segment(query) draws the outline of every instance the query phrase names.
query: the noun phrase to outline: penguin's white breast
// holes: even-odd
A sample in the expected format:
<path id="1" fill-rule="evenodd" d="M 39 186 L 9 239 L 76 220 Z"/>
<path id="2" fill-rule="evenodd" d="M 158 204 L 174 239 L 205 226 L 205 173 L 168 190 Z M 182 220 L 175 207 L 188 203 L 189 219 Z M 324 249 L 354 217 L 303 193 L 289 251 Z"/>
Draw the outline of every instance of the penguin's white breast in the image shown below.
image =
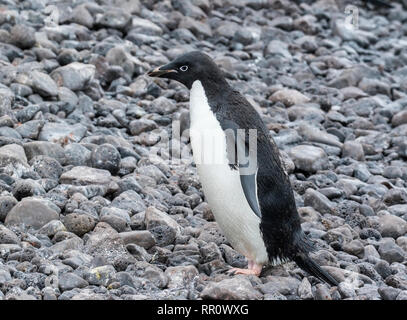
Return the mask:
<path id="1" fill-rule="evenodd" d="M 190 134 L 194 160 L 197 166 L 199 176 L 206 199 L 211 208 L 217 222 L 230 243 L 237 251 L 258 263 L 263 264 L 269 260 L 259 228 L 260 220 L 252 210 L 247 201 L 241 185 L 239 171 L 231 169 L 228 163 L 226 152 L 226 136 L 210 107 L 203 87 L 200 81 L 195 81 L 192 86 L 190 97 L 190 113 L 191 121 Z"/>

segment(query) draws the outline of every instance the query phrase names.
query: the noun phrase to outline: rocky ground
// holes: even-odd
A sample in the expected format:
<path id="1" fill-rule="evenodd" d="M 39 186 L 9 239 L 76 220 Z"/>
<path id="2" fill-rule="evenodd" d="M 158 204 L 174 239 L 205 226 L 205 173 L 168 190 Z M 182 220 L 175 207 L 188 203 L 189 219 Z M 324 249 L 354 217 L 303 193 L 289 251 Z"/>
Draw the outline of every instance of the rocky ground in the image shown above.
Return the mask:
<path id="1" fill-rule="evenodd" d="M 407 3 L 392 1 L 393 9 L 381 8 L 355 1 L 359 15 L 359 29 L 349 27 L 345 12 L 346 1 L 188 0 L 155 1 L 137 0 L 54 1 L 42 0 L 24 1 L 1 1 L 0 20 L 0 299 L 281 299 L 362 299 L 407 300 Z M 231 84 L 248 98 L 261 115 L 282 152 L 292 183 L 304 230 L 316 243 L 315 259 L 342 283 L 333 289 L 306 274 L 293 263 L 265 269 L 261 277 L 226 275 L 224 271 L 232 266 L 245 267 L 246 260 L 232 249 L 217 227 L 202 192 L 191 157 L 187 134 L 180 135 L 189 125 L 187 89 L 180 84 L 146 77 L 145 72 L 193 49 L 207 52 L 223 67 Z"/>

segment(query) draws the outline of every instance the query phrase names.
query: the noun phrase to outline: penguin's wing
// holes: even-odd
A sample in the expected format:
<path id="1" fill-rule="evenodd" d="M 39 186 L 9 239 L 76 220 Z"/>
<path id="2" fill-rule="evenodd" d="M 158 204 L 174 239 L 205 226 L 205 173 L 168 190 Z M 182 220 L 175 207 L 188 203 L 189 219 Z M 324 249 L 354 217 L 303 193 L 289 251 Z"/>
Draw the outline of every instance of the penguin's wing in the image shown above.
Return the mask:
<path id="1" fill-rule="evenodd" d="M 257 174 L 258 170 L 257 157 L 257 131 L 253 129 L 253 131 L 241 128 L 234 121 L 222 119 L 221 124 L 222 127 L 225 132 L 226 138 L 226 148 L 229 164 L 232 170 L 239 170 L 241 185 L 248 203 L 251 208 L 256 215 L 261 219 L 261 212 L 257 195 Z"/>

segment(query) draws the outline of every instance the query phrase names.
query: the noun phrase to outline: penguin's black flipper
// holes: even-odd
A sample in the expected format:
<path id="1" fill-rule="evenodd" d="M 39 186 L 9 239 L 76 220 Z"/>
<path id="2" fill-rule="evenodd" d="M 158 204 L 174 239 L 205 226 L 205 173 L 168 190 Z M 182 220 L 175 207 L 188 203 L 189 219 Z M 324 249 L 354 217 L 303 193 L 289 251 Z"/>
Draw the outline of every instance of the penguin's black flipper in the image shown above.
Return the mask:
<path id="1" fill-rule="evenodd" d="M 310 274 L 327 283 L 331 285 L 332 286 L 338 286 L 339 284 L 337 280 L 336 280 L 330 275 L 326 272 L 315 262 L 310 258 L 308 254 L 300 253 L 298 253 L 294 258 L 293 260 L 297 263 L 298 266 Z"/>

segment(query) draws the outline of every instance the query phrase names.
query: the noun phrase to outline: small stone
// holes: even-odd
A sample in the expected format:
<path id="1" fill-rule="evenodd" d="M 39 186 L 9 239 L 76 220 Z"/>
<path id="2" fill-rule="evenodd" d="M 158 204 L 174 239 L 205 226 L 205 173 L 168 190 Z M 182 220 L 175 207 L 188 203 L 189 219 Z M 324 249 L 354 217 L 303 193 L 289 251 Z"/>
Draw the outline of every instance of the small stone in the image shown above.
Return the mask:
<path id="1" fill-rule="evenodd" d="M 63 273 L 58 276 L 58 282 L 59 288 L 62 292 L 70 290 L 77 288 L 82 288 L 86 287 L 90 284 L 89 283 L 74 273 Z"/>
<path id="2" fill-rule="evenodd" d="M 317 300 L 332 300 L 332 298 L 330 292 L 328 288 L 325 284 L 318 284 L 316 285 L 315 298 Z"/>
<path id="3" fill-rule="evenodd" d="M 18 203 L 17 199 L 16 199 L 12 196 L 0 196 L 0 222 L 4 222 L 6 217 L 11 209 Z"/>
<path id="4" fill-rule="evenodd" d="M 52 220 L 40 228 L 38 231 L 39 234 L 43 234 L 51 238 L 58 232 L 61 231 L 67 231 L 67 230 L 63 223 L 59 220 Z"/>
<path id="5" fill-rule="evenodd" d="M 85 280 L 91 285 L 101 286 L 105 286 L 105 288 L 114 277 L 116 273 L 116 271 L 113 266 L 109 265 L 104 265 L 106 266 L 100 266 L 89 270 L 89 272 L 84 275 Z"/>
<path id="6" fill-rule="evenodd" d="M 19 145 L 15 144 L 10 144 L 0 147 L 0 167 L 5 167 L 8 165 L 19 166 L 17 165 L 27 166 L 27 158 L 23 148 Z"/>
<path id="7" fill-rule="evenodd" d="M 299 287 L 298 288 L 298 294 L 301 299 L 308 300 L 313 299 L 313 293 L 312 295 L 311 285 L 307 278 L 303 278 L 303 279 Z"/>
<path id="8" fill-rule="evenodd" d="M 53 220 L 58 220 L 59 216 L 57 212 L 46 205 L 43 201 L 32 198 L 25 198 L 20 202 L 13 207 L 8 214 L 5 220 L 5 225 L 16 225 L 21 224 L 32 227 L 38 229 L 42 227 L 49 222 Z"/>
<path id="9" fill-rule="evenodd" d="M 323 214 L 328 213 L 333 213 L 335 209 L 334 204 L 325 196 L 321 193 L 313 189 L 309 188 L 308 188 L 305 193 L 304 198 L 304 205 L 307 206 L 313 207 L 316 211 Z"/>
<path id="10" fill-rule="evenodd" d="M 44 141 L 34 141 L 32 142 L 26 143 L 23 145 L 26 156 L 27 154 L 27 159 L 30 160 L 34 157 L 39 155 L 43 155 L 48 156 L 57 160 L 61 164 L 65 164 L 65 154 L 63 148 L 59 145 L 55 143 Z"/>
<path id="11" fill-rule="evenodd" d="M 18 237 L 15 233 L 4 226 L 2 225 L 0 225 L 0 244 L 20 244 L 20 241 Z"/>
<path id="12" fill-rule="evenodd" d="M 343 145 L 342 153 L 342 157 L 349 157 L 356 160 L 360 161 L 364 161 L 365 157 L 363 148 L 361 144 L 359 142 L 355 141 L 346 141 Z"/>
<path id="13" fill-rule="evenodd" d="M 36 70 L 26 74 L 22 74 L 18 76 L 17 81 L 21 84 L 27 85 L 33 89 L 33 91 L 44 97 L 52 97 L 58 95 L 58 89 L 56 84 L 52 78 L 47 74 Z"/>
<path id="14" fill-rule="evenodd" d="M 259 285 L 259 289 L 265 294 L 267 294 L 275 292 L 279 292 L 280 294 L 287 295 L 293 295 L 297 294 L 298 289 L 301 283 L 300 281 L 294 278 L 277 276 L 270 276 L 272 277 L 267 277 L 267 282 L 261 285 Z"/>
<path id="15" fill-rule="evenodd" d="M 96 23 L 103 27 L 116 29 L 123 30 L 127 28 L 131 25 L 132 21 L 132 16 L 127 12 L 126 12 L 121 8 L 112 8 L 111 6 L 111 8 L 102 14 L 96 16 Z"/>
<path id="16" fill-rule="evenodd" d="M 326 154 L 323 149 L 314 146 L 304 145 L 300 145 L 290 149 L 288 153 L 295 165 L 296 169 L 308 172 L 315 172 L 321 170 L 327 169 L 329 162 Z"/>
<path id="17" fill-rule="evenodd" d="M 85 135 L 87 131 L 86 127 L 80 124 L 70 125 L 63 123 L 53 123 L 49 122 L 44 125 L 39 135 L 38 140 L 63 143 L 76 142 L 80 141 Z"/>
<path id="18" fill-rule="evenodd" d="M 378 290 L 379 293 L 383 300 L 396 300 L 397 296 L 400 294 L 401 290 L 399 289 L 386 286 L 381 286 Z"/>
<path id="19" fill-rule="evenodd" d="M 120 233 L 119 235 L 122 239 L 125 244 L 128 244 L 133 243 L 142 247 L 146 249 L 147 250 L 154 246 L 156 242 L 153 236 L 150 231 L 144 230 L 134 230 L 136 231 L 124 232 Z"/>
<path id="20" fill-rule="evenodd" d="M 70 165 L 79 166 L 85 166 L 90 165 L 91 160 L 91 151 L 82 145 L 77 143 L 69 143 L 65 148 L 66 164 Z"/>
<path id="21" fill-rule="evenodd" d="M 407 222 L 401 218 L 393 215 L 384 215 L 379 217 L 379 230 L 383 238 L 384 237 L 391 237 L 395 239 L 396 239 L 401 236 L 404 236 L 407 232 Z"/>
<path id="22" fill-rule="evenodd" d="M 356 293 L 352 285 L 352 284 L 345 282 L 341 282 L 338 287 L 339 292 L 343 298 L 351 298 L 355 296 L 356 294 Z"/>
<path id="23" fill-rule="evenodd" d="M 51 74 L 51 76 L 60 87 L 62 86 L 74 91 L 79 90 L 83 90 L 87 88 L 93 79 L 95 75 L 95 66 L 90 64 L 85 64 L 77 62 L 73 62 L 65 66 L 55 69 Z"/>
<path id="24" fill-rule="evenodd" d="M 141 118 L 143 119 L 138 119 L 134 120 L 129 123 L 129 128 L 132 135 L 138 135 L 143 132 L 147 132 L 155 129 L 159 127 L 157 125 L 153 120 Z"/>
<path id="25" fill-rule="evenodd" d="M 24 138 L 32 139 L 36 140 L 38 137 L 39 133 L 42 128 L 44 124 L 44 120 L 32 120 L 24 123 L 16 128 L 16 131 Z"/>
<path id="26" fill-rule="evenodd" d="M 86 233 L 92 231 L 96 224 L 96 222 L 94 218 L 89 215 L 86 214 L 82 214 L 72 213 L 67 215 L 66 215 L 63 221 L 64 224 L 67 230 L 81 237 L 82 236 Z"/>
<path id="27" fill-rule="evenodd" d="M 395 127 L 399 126 L 403 124 L 407 124 L 407 110 L 403 110 L 395 114 L 392 118 L 392 125 Z"/>
<path id="28" fill-rule="evenodd" d="M 281 89 L 274 93 L 269 99 L 273 102 L 277 102 L 279 101 L 283 103 L 286 107 L 290 107 L 297 104 L 301 104 L 306 103 L 310 101 L 310 98 L 309 98 L 298 91 L 293 89 Z"/>
<path id="29" fill-rule="evenodd" d="M 13 196 L 18 200 L 20 200 L 26 197 L 44 195 L 45 191 L 41 185 L 36 181 L 32 179 L 19 179 L 13 186 Z"/>
<path id="30" fill-rule="evenodd" d="M 71 16 L 70 20 L 75 23 L 85 26 L 90 29 L 93 27 L 94 21 L 94 20 L 92 16 L 87 9 L 85 5 L 80 5 L 76 7 L 75 7 L 71 14 Z"/>
<path id="31" fill-rule="evenodd" d="M 112 226 L 116 231 L 121 232 L 122 232 L 128 229 L 128 227 L 131 222 L 130 217 L 127 211 L 118 208 L 112 207 L 103 207 L 100 213 L 100 221 L 105 222 Z"/>
<path id="32" fill-rule="evenodd" d="M 403 262 L 405 258 L 405 253 L 402 248 L 399 247 L 392 238 L 383 238 L 380 242 L 379 248 L 378 251 L 382 259 L 383 259 L 390 263 L 397 262 Z"/>
<path id="33" fill-rule="evenodd" d="M 197 280 L 199 273 L 195 266 L 189 265 L 187 266 L 182 266 L 170 267 L 166 268 L 165 273 L 167 276 L 169 280 L 168 285 L 168 289 L 174 289 L 185 288 L 185 286 L 192 283 L 192 281 L 193 281 Z"/>
<path id="34" fill-rule="evenodd" d="M 229 300 L 256 300 L 260 299 L 262 295 L 255 289 L 253 287 L 249 279 L 242 277 L 235 277 L 231 279 L 226 279 L 219 282 L 210 282 L 204 289 L 201 294 L 202 299 Z"/>
<path id="35" fill-rule="evenodd" d="M 63 169 L 59 162 L 53 158 L 47 156 L 41 155 L 32 158 L 29 163 L 31 166 L 34 172 L 38 173 L 42 178 L 47 178 L 51 179 L 58 180 L 63 171 Z"/>
<path id="36" fill-rule="evenodd" d="M 92 166 L 95 168 L 107 170 L 113 174 L 117 173 L 120 167 L 121 158 L 120 154 L 115 147 L 110 144 L 102 144 L 93 150 L 91 154 L 91 158 Z"/>
<path id="37" fill-rule="evenodd" d="M 60 179 L 60 183 L 63 183 L 77 185 L 89 185 L 93 184 L 100 185 L 106 185 L 110 183 L 111 179 L 111 175 L 109 171 L 101 169 L 97 169 L 84 166 L 77 166 L 66 172 L 61 175 Z"/>
<path id="38" fill-rule="evenodd" d="M 350 254 L 358 257 L 361 258 L 364 256 L 364 247 L 362 242 L 358 240 L 352 240 L 352 241 L 343 245 L 343 251 L 344 251 Z"/>
<path id="39" fill-rule="evenodd" d="M 16 24 L 11 28 L 10 33 L 12 42 L 18 47 L 22 49 L 27 49 L 32 48 L 35 44 L 36 43 L 35 36 L 35 31 L 34 29 L 23 24 Z"/>

